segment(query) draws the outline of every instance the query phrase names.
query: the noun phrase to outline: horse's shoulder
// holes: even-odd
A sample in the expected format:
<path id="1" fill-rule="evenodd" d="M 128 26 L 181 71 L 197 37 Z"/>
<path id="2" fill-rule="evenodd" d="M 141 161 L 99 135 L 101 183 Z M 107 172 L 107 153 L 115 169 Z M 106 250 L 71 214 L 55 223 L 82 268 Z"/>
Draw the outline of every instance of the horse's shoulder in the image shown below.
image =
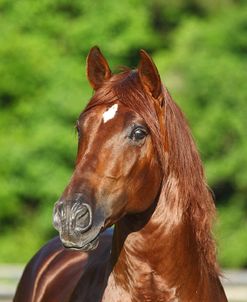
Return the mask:
<path id="1" fill-rule="evenodd" d="M 25 301 L 25 302 L 44 301 L 68 301 L 70 296 L 75 288 L 85 269 L 85 267 L 96 261 L 98 257 L 100 262 L 101 255 L 109 253 L 111 244 L 111 237 L 107 234 L 102 234 L 100 241 L 100 245 L 96 252 L 89 253 L 64 249 L 60 241 L 59 237 L 56 237 L 51 240 L 40 249 L 29 262 L 25 268 L 17 289 L 14 302 Z"/>

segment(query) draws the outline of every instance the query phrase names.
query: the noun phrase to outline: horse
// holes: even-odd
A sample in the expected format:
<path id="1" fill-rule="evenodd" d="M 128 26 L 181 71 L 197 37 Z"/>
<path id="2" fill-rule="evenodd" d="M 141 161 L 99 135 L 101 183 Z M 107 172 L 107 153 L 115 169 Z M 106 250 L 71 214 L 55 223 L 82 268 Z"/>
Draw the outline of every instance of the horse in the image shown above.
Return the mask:
<path id="1" fill-rule="evenodd" d="M 222 302 L 227 300 L 219 278 L 221 273 L 216 258 L 215 242 L 212 233 L 212 225 L 216 212 L 213 198 L 205 179 L 202 163 L 185 117 L 170 95 L 165 85 L 162 84 L 156 65 L 151 58 L 144 50 L 140 50 L 140 60 L 137 69 L 123 68 L 118 74 L 113 74 L 106 59 L 99 48 L 95 46 L 90 51 L 87 58 L 87 76 L 94 92 L 84 111 L 80 115 L 76 123 L 78 134 L 78 148 L 74 172 L 68 185 L 54 207 L 53 224 L 60 234 L 44 246 L 31 260 L 25 268 L 14 298 L 14 302 L 77 302 L 81 301 L 94 302 L 190 302 Z"/>

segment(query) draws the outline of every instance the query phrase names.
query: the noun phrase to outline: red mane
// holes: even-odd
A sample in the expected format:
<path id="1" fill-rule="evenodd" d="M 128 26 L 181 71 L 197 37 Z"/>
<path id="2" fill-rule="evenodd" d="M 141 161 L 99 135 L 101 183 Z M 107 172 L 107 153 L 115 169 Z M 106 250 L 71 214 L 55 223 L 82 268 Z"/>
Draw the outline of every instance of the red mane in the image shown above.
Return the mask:
<path id="1" fill-rule="evenodd" d="M 160 197 L 164 202 L 159 203 L 163 206 L 164 215 L 168 232 L 171 226 L 178 224 L 187 219 L 190 221 L 197 238 L 197 247 L 200 251 L 204 262 L 206 261 L 209 270 L 214 274 L 218 274 L 218 267 L 216 261 L 216 257 L 215 244 L 211 232 L 212 221 L 215 215 L 215 205 L 211 194 L 206 183 L 202 164 L 197 149 L 186 120 L 183 114 L 170 95 L 167 89 L 163 85 L 163 99 L 164 105 L 161 113 L 154 99 L 150 96 L 146 94 L 143 88 L 137 71 L 125 68 L 123 72 L 112 76 L 110 80 L 105 82 L 103 86 L 96 91 L 90 102 L 86 107 L 86 111 L 97 105 L 119 101 L 136 112 L 144 119 L 150 130 L 152 139 L 154 144 L 164 171 L 164 177 Z"/>

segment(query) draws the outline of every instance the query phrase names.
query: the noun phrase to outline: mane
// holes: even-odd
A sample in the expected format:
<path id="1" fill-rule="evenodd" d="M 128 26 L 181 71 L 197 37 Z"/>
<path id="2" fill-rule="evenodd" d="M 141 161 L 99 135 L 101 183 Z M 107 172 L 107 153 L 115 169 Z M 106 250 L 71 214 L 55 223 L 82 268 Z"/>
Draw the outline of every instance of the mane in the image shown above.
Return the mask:
<path id="1" fill-rule="evenodd" d="M 196 146 L 189 129 L 188 124 L 182 112 L 173 100 L 165 86 L 163 86 L 163 106 L 161 110 L 156 101 L 151 96 L 146 94 L 140 80 L 137 70 L 131 70 L 125 67 L 122 72 L 113 76 L 100 88 L 96 91 L 85 110 L 89 110 L 95 106 L 119 101 L 136 112 L 143 118 L 150 130 L 152 140 L 163 170 L 163 179 L 159 203 L 163 204 L 164 216 L 166 220 L 166 226 L 168 230 L 183 221 L 189 221 L 196 238 L 198 250 L 203 262 L 207 264 L 207 269 L 214 275 L 218 274 L 218 267 L 216 263 L 216 257 L 215 244 L 211 232 L 212 224 L 215 214 L 215 205 L 211 194 L 206 183 L 202 164 Z"/>

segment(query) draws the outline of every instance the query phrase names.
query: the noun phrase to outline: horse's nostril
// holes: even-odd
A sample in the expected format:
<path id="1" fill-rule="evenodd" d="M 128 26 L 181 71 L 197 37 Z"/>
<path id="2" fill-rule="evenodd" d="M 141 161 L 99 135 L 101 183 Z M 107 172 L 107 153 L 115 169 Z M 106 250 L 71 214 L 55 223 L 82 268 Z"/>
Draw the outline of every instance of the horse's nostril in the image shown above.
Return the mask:
<path id="1" fill-rule="evenodd" d="M 75 226 L 77 231 L 84 232 L 90 228 L 92 224 L 92 212 L 90 206 L 84 203 L 76 213 L 75 216 Z"/>
<path id="2" fill-rule="evenodd" d="M 60 232 L 65 232 L 72 233 L 76 231 L 81 233 L 87 231 L 91 227 L 92 223 L 92 212 L 91 208 L 88 204 L 84 203 L 74 203 L 71 207 L 71 203 L 65 203 L 60 201 L 55 204 L 53 216 L 53 226 Z"/>
<path id="3" fill-rule="evenodd" d="M 59 211 L 59 208 L 56 204 L 53 211 L 53 225 L 55 229 L 59 231 L 59 230 L 61 226 L 61 215 Z"/>
<path id="4" fill-rule="evenodd" d="M 83 206 L 83 208 L 78 210 L 76 213 L 75 218 L 78 219 L 79 219 L 87 214 L 88 214 L 89 211 L 87 207 L 85 206 Z"/>
<path id="5" fill-rule="evenodd" d="M 66 218 L 66 208 L 65 210 L 63 202 L 59 201 L 57 203 L 56 201 L 53 211 L 53 224 L 54 228 L 60 232 L 63 226 L 63 223 Z"/>
<path id="6" fill-rule="evenodd" d="M 81 221 L 82 219 L 82 221 L 86 219 L 87 219 L 87 218 L 89 215 L 88 211 L 86 209 L 85 211 L 77 213 L 75 217 L 75 219 L 77 223 Z"/>

